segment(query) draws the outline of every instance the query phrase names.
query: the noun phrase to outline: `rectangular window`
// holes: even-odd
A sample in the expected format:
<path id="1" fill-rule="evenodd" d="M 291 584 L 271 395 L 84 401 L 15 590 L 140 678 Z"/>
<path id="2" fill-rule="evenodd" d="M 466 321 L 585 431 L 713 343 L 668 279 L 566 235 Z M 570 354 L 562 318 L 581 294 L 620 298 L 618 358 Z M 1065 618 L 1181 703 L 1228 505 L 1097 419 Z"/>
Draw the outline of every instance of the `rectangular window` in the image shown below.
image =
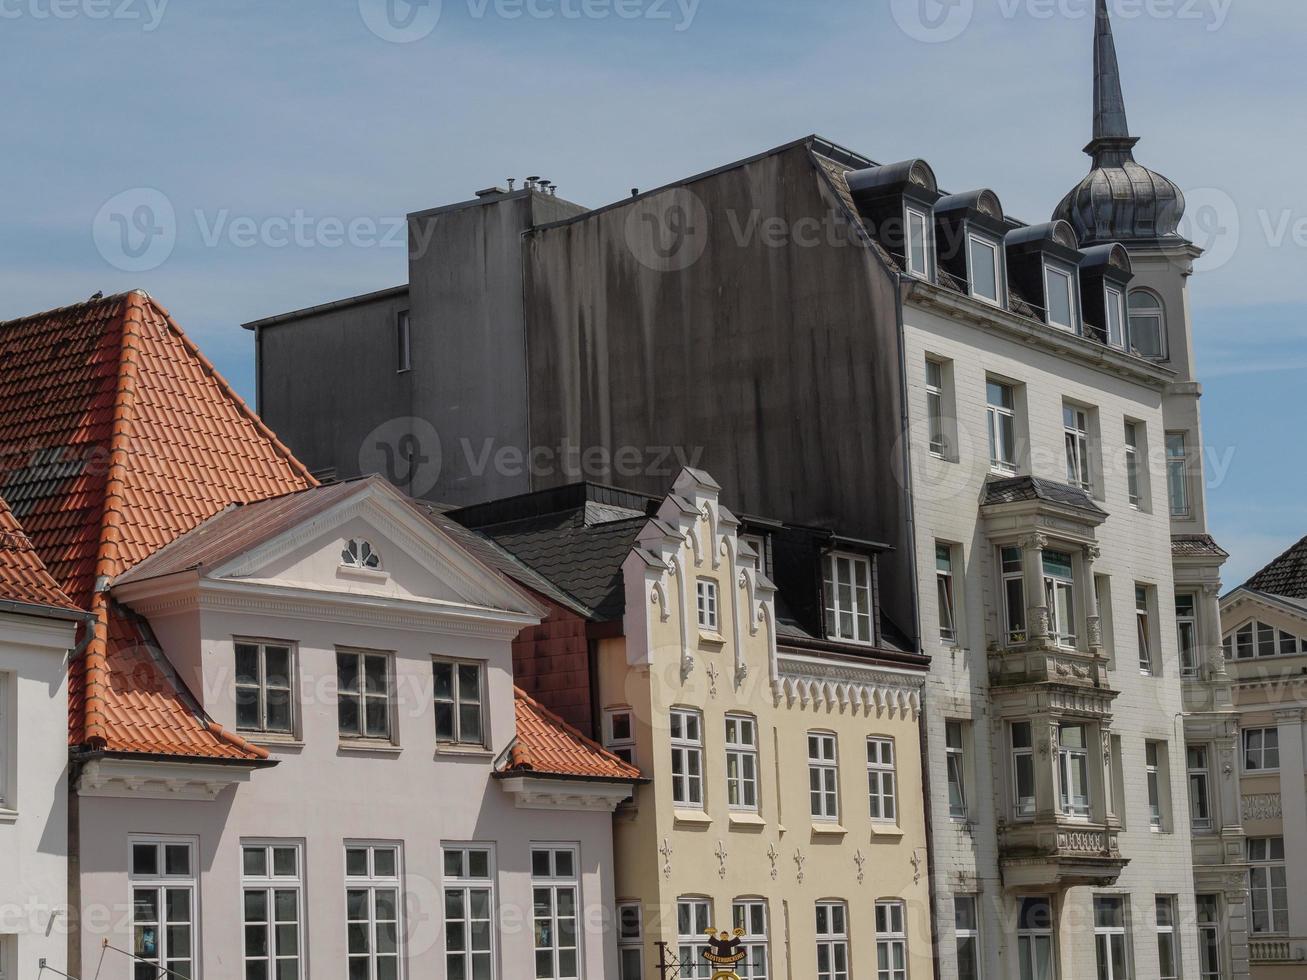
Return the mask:
<path id="1" fill-rule="evenodd" d="M 495 913 L 493 860 L 490 846 L 446 846 L 443 855 L 443 884 L 446 961 L 446 976 L 468 980 L 493 980 Z"/>
<path id="2" fill-rule="evenodd" d="M 955 611 L 955 596 L 953 562 L 954 547 L 950 545 L 937 543 L 935 547 L 937 575 L 937 595 L 940 638 L 946 642 L 957 642 L 958 632 Z"/>
<path id="3" fill-rule="evenodd" d="M 635 742 L 632 711 L 628 708 L 605 709 L 604 718 L 604 746 L 613 754 L 629 764 L 634 765 L 634 754 Z"/>
<path id="4" fill-rule="evenodd" d="M 1126 322 L 1125 301 L 1123 293 L 1119 290 L 1107 286 L 1106 291 L 1106 304 L 1107 338 L 1109 345 L 1118 349 L 1124 349 L 1125 345 L 1124 326 Z"/>
<path id="5" fill-rule="evenodd" d="M 954 901 L 955 925 L 955 957 L 957 966 L 958 980 L 981 980 L 981 942 L 978 918 L 978 904 L 976 896 L 955 896 Z"/>
<path id="6" fill-rule="evenodd" d="M 725 738 L 728 806 L 733 810 L 758 811 L 758 755 L 756 721 L 751 716 L 729 715 L 725 719 Z"/>
<path id="7" fill-rule="evenodd" d="M 1077 305 L 1073 274 L 1061 268 L 1045 266 L 1045 285 L 1047 296 L 1047 321 L 1050 325 L 1072 331 L 1076 330 L 1075 310 Z"/>
<path id="8" fill-rule="evenodd" d="M 975 297 L 995 305 L 1001 305 L 999 274 L 1001 266 L 998 246 L 991 241 L 972 235 L 969 239 L 970 276 L 971 294 Z"/>
<path id="9" fill-rule="evenodd" d="M 1283 934 L 1288 932 L 1287 874 L 1285 860 L 1284 842 L 1282 837 L 1248 838 L 1247 847 L 1252 914 L 1252 930 L 1254 934 Z"/>
<path id="10" fill-rule="evenodd" d="M 411 340 L 410 311 L 399 311 L 396 318 L 397 366 L 397 373 L 403 373 L 411 370 Z"/>
<path id="11" fill-rule="evenodd" d="M 391 739 L 391 710 L 390 655 L 381 653 L 371 653 L 337 650 L 338 710 L 339 735 L 343 738 Z"/>
<path id="12" fill-rule="evenodd" d="M 1051 901 L 1045 897 L 1019 898 L 1017 948 L 1020 980 L 1055 980 L 1056 970 L 1054 959 L 1054 924 Z"/>
<path id="13" fill-rule="evenodd" d="M 14 810 L 14 798 L 15 788 L 10 783 L 9 769 L 13 758 L 13 751 L 10 744 L 9 720 L 15 709 L 10 705 L 9 696 L 11 688 L 8 674 L 0 671 L 0 808 Z M 3 945 L 0 945 L 0 957 L 4 954 Z M 0 962 L 0 967 L 4 966 L 4 962 Z"/>
<path id="14" fill-rule="evenodd" d="M 1210 894 L 1197 895 L 1199 951 L 1200 980 L 1222 980 L 1222 953 L 1220 940 L 1223 927 L 1221 917 L 1219 896 Z"/>
<path id="15" fill-rule="evenodd" d="M 1196 596 L 1190 593 L 1179 593 L 1175 599 L 1177 633 L 1181 673 L 1185 677 L 1197 677 L 1199 673 L 1197 613 Z"/>
<path id="16" fill-rule="evenodd" d="M 304 975 L 302 967 L 304 944 L 302 930 L 303 917 L 302 862 L 300 845 L 289 842 L 254 842 L 242 844 L 242 874 L 245 980 L 297 980 Z"/>
<path id="17" fill-rule="evenodd" d="M 948 458 L 950 449 L 946 423 L 944 365 L 938 361 L 927 358 L 925 366 L 929 444 L 930 452 L 940 458 Z"/>
<path id="18" fill-rule="evenodd" d="M 642 918 L 642 905 L 638 902 L 622 902 L 617 904 L 619 967 L 619 980 L 644 980 L 644 952 Z"/>
<path id="19" fill-rule="evenodd" d="M 964 722 L 946 720 L 945 729 L 947 781 L 949 793 L 949 814 L 952 819 L 965 820 L 968 815 L 966 796 Z"/>
<path id="20" fill-rule="evenodd" d="M 1063 815 L 1086 819 L 1090 814 L 1088 745 L 1085 726 L 1077 724 L 1061 724 L 1058 730 L 1058 761 L 1060 802 Z"/>
<path id="21" fill-rule="evenodd" d="M 816 903 L 817 980 L 849 980 L 849 941 L 847 927 L 847 908 L 845 903 L 829 901 Z"/>
<path id="22" fill-rule="evenodd" d="M 1280 763 L 1279 759 L 1278 728 L 1250 728 L 1242 731 L 1244 763 L 1244 772 L 1278 771 Z"/>
<path id="23" fill-rule="evenodd" d="M 987 419 L 991 468 L 999 473 L 1008 474 L 1016 473 L 1017 467 L 1015 395 L 1012 385 L 990 380 L 987 383 Z"/>
<path id="24" fill-rule="evenodd" d="M 703 958 L 703 952 L 708 949 L 706 932 L 715 925 L 712 919 L 712 909 L 710 900 L 703 898 L 680 898 L 677 902 L 678 957 L 682 967 L 679 976 L 682 980 L 709 980 L 712 972 L 711 965 Z"/>
<path id="25" fill-rule="evenodd" d="M 1045 595 L 1050 624 L 1050 632 L 1060 646 L 1075 650 L 1077 639 L 1076 614 L 1074 591 L 1075 587 L 1072 555 L 1063 552 L 1044 550 L 1043 555 L 1043 564 Z"/>
<path id="26" fill-rule="evenodd" d="M 1147 586 L 1135 584 L 1135 597 L 1138 652 L 1138 663 L 1141 674 L 1149 675 L 1155 673 L 1155 662 L 1153 653 L 1152 630 L 1150 611 L 1150 590 Z"/>
<path id="27" fill-rule="evenodd" d="M 907 944 L 904 903 L 896 901 L 882 901 L 876 903 L 877 963 L 877 980 L 907 980 Z"/>
<path id="28" fill-rule="evenodd" d="M 717 583 L 711 579 L 701 578 L 697 580 L 696 591 L 698 623 L 700 629 L 714 632 L 718 630 L 718 604 Z"/>
<path id="29" fill-rule="evenodd" d="M 535 971 L 537 980 L 580 980 L 579 923 L 579 890 L 576 849 L 569 847 L 531 847 Z"/>
<path id="30" fill-rule="evenodd" d="M 930 279 L 930 261 L 929 232 L 930 224 L 927 214 L 912 208 L 906 208 L 906 217 L 907 237 L 905 255 L 909 274 L 922 279 Z"/>
<path id="31" fill-rule="evenodd" d="M 874 643 L 872 623 L 871 562 L 865 557 L 832 553 L 826 556 L 824 566 L 825 620 L 827 637 L 865 643 Z"/>
<path id="32" fill-rule="evenodd" d="M 345 852 L 348 976 L 353 980 L 396 980 L 400 975 L 401 870 L 399 848 L 394 845 L 360 844 L 347 844 Z"/>
<path id="33" fill-rule="evenodd" d="M 1012 723 L 1010 731 L 1012 750 L 1014 810 L 1017 819 L 1034 817 L 1036 808 L 1034 751 L 1031 722 L 1026 721 Z"/>
<path id="34" fill-rule="evenodd" d="M 1178 931 L 1176 927 L 1177 917 L 1176 913 L 1177 903 L 1175 896 L 1160 896 L 1156 896 L 1156 911 L 1159 957 L 1159 966 L 1160 980 L 1180 980 L 1180 968 L 1181 960 Z"/>
<path id="35" fill-rule="evenodd" d="M 867 738 L 867 759 L 870 811 L 872 821 L 893 822 L 897 821 L 896 794 L 896 773 L 894 743 L 891 739 L 879 738 Z M 830 736 L 833 746 L 834 736 Z"/>
<path id="36" fill-rule="evenodd" d="M 1009 546 L 1000 549 L 1000 561 L 1004 600 L 1005 628 L 1008 646 L 1027 642 L 1025 587 L 1022 552 L 1019 547 Z"/>
<path id="37" fill-rule="evenodd" d="M 759 899 L 741 899 L 734 902 L 732 911 L 734 928 L 742 930 L 740 949 L 746 953 L 746 958 L 734 969 L 741 980 L 767 980 L 771 977 L 768 938 L 768 913 L 766 901 Z"/>
<path id="38" fill-rule="evenodd" d="M 839 817 L 838 794 L 838 765 L 836 735 L 828 733 L 809 732 L 807 736 L 808 750 L 808 766 L 810 786 L 810 814 L 814 820 L 837 822 Z"/>
<path id="39" fill-rule="evenodd" d="M 672 779 L 673 801 L 676 806 L 702 808 L 703 804 L 702 782 L 703 764 L 702 716 L 696 711 L 685 709 L 673 709 L 670 714 L 670 736 L 672 759 Z"/>
<path id="40" fill-rule="evenodd" d="M 768 538 L 761 535 L 740 535 L 740 543 L 747 544 L 754 553 L 755 558 L 745 558 L 742 553 L 741 559 L 750 563 L 757 571 L 770 577 L 771 573 L 770 564 L 768 557 Z"/>
<path id="41" fill-rule="evenodd" d="M 1129 502 L 1134 508 L 1139 508 L 1142 500 L 1139 461 L 1140 455 L 1139 432 L 1139 423 L 1129 421 L 1125 423 L 1125 464 Z"/>
<path id="42" fill-rule="evenodd" d="M 485 664 L 481 662 L 462 662 L 437 659 L 433 661 L 434 701 L 437 740 L 441 742 L 480 746 L 486 745 L 484 694 L 485 688 Z"/>
<path id="43" fill-rule="evenodd" d="M 1155 830 L 1162 830 L 1164 825 L 1163 814 L 1162 780 L 1161 761 L 1162 754 L 1160 744 L 1155 741 L 1145 741 L 1146 780 L 1150 819 L 1150 827 Z"/>
<path id="44" fill-rule="evenodd" d="M 1212 819 L 1210 795 L 1210 775 L 1207 746 L 1187 746 L 1186 754 L 1190 812 L 1192 829 L 1200 831 L 1212 830 Z"/>
<path id="45" fill-rule="evenodd" d="M 235 681 L 237 730 L 244 732 L 289 734 L 293 732 L 292 703 L 292 651 L 288 644 L 236 639 L 235 644 Z"/>
<path id="46" fill-rule="evenodd" d="M 1170 512 L 1173 517 L 1189 517 L 1190 511 L 1188 485 L 1188 465 L 1185 433 L 1166 433 L 1166 452 L 1168 485 Z"/>
<path id="47" fill-rule="evenodd" d="M 1070 405 L 1064 405 L 1063 411 L 1064 421 L 1064 438 L 1067 474 L 1067 483 L 1092 493 L 1093 486 L 1090 466 L 1089 441 L 1089 411 Z"/>
<path id="48" fill-rule="evenodd" d="M 165 839 L 132 838 L 131 843 L 130 884 L 132 900 L 132 952 L 138 959 L 135 977 L 153 977 L 161 968 L 182 976 L 194 976 L 196 948 L 199 940 L 196 919 L 197 881 L 193 842 Z"/>
<path id="49" fill-rule="evenodd" d="M 1126 928 L 1125 900 L 1123 896 L 1096 896 L 1094 900 L 1095 932 L 1098 972 L 1099 980 L 1131 980 L 1129 946 Z"/>

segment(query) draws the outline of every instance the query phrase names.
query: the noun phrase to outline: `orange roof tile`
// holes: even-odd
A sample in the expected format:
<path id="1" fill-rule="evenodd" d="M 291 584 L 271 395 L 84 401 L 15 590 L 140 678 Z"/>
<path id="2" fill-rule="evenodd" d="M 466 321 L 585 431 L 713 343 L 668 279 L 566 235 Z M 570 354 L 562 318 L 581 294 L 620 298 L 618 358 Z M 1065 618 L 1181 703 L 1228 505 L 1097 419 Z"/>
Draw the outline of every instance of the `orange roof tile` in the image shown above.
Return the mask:
<path id="1" fill-rule="evenodd" d="M 70 741 L 75 745 L 123 752 L 254 759 L 266 755 L 202 716 L 175 674 L 147 672 L 122 611 L 109 606 L 103 583 L 232 503 L 256 500 L 313 486 L 314 479 L 230 388 L 162 306 L 142 292 L 130 292 L 0 324 L 0 488 L 52 576 L 72 599 L 95 614 L 94 634 L 83 657 L 70 669 Z M 143 701 L 138 680 L 152 693 Z"/>
<path id="2" fill-rule="evenodd" d="M 642 780 L 640 771 L 589 739 L 520 689 L 514 687 L 517 737 L 504 773 L 530 773 L 624 782 Z"/>
<path id="3" fill-rule="evenodd" d="M 0 600 L 73 611 L 79 610 L 50 574 L 5 501 L 0 497 Z"/>

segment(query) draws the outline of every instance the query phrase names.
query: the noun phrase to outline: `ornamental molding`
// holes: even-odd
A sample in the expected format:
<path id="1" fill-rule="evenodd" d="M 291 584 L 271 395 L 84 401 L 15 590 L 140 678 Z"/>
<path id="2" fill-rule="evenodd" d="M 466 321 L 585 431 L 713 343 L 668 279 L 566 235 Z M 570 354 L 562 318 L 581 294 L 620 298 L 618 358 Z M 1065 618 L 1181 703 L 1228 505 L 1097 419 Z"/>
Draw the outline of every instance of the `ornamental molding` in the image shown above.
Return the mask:
<path id="1" fill-rule="evenodd" d="M 664 862 L 663 873 L 665 878 L 670 879 L 672 875 L 672 865 L 671 861 L 674 851 L 669 838 L 665 837 L 659 849 L 659 853 L 662 857 Z"/>
<path id="2" fill-rule="evenodd" d="M 1242 796 L 1242 817 L 1244 821 L 1281 819 L 1282 815 L 1282 798 L 1280 793 L 1270 793 L 1268 794 L 1251 794 Z"/>
<path id="3" fill-rule="evenodd" d="M 850 707 L 873 711 L 895 711 L 916 717 L 920 713 L 925 679 L 923 675 L 821 660 L 807 657 L 779 656 L 778 661 L 778 676 L 775 681 L 776 699 L 804 705 Z"/>
<path id="4" fill-rule="evenodd" d="M 82 768 L 76 787 L 79 796 L 106 798 L 194 801 L 202 802 L 213 801 L 228 787 L 248 782 L 254 767 L 250 766 L 157 762 L 145 760 L 101 758 L 88 761 Z"/>

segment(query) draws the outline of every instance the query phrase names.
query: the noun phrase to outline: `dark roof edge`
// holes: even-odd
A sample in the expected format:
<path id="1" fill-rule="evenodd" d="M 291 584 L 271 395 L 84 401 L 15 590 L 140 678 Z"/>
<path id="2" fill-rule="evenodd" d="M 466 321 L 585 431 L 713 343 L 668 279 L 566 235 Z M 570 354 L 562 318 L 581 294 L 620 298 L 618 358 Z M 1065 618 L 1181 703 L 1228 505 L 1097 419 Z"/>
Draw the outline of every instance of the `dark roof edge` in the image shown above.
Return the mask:
<path id="1" fill-rule="evenodd" d="M 74 747 L 71 753 L 75 761 L 86 762 L 102 758 L 111 760 L 157 762 L 162 763 L 203 766 L 229 766 L 239 768 L 262 769 L 274 767 L 281 761 L 270 757 L 264 758 L 240 758 L 179 755 L 164 753 L 149 753 L 102 749 L 89 749 Z"/>
<path id="2" fill-rule="evenodd" d="M 348 308 L 370 302 L 390 298 L 407 293 L 410 287 L 408 283 L 367 293 L 344 298 L 247 322 L 241 325 L 243 329 L 254 330 L 300 319 Z"/>
<path id="3" fill-rule="evenodd" d="M 928 671 L 931 663 L 930 656 L 916 652 L 893 650 L 882 647 L 867 647 L 816 638 L 809 639 L 787 636 L 777 640 L 777 652 L 789 650 L 796 653 L 834 654 L 842 658 L 862 664 L 907 669 L 917 671 Z"/>
<path id="4" fill-rule="evenodd" d="M 643 776 L 618 777 L 589 774 L 569 774 L 545 770 L 527 769 L 508 769 L 506 770 L 497 770 L 492 774 L 495 779 L 524 778 L 532 778 L 572 782 L 628 784 L 647 784 L 651 782 L 651 778 Z"/>
<path id="5" fill-rule="evenodd" d="M 33 618 L 56 619 L 74 622 L 89 622 L 95 620 L 95 614 L 76 608 L 56 606 L 39 603 L 24 602 L 20 600 L 0 599 L 0 613 L 29 616 Z"/>

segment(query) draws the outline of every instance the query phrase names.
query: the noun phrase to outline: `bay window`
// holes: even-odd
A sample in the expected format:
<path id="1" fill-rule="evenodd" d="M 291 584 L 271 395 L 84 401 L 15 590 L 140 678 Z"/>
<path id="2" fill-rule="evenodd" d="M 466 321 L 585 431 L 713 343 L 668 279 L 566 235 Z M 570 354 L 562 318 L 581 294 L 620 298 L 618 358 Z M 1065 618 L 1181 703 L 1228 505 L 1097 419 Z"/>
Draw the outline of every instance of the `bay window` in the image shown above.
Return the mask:
<path id="1" fill-rule="evenodd" d="M 1179 593 L 1175 599 L 1177 634 L 1179 650 L 1181 675 L 1185 677 L 1197 677 L 1199 673 L 1197 607 L 1195 594 L 1190 593 Z"/>
<path id="2" fill-rule="evenodd" d="M 1186 756 L 1190 811 L 1192 828 L 1196 831 L 1209 831 L 1213 824 L 1212 819 L 1210 793 L 1210 775 L 1207 746 L 1187 746 Z"/>
<path id="3" fill-rule="evenodd" d="M 1049 618 L 1050 633 L 1060 646 L 1073 650 L 1076 646 L 1076 614 L 1074 593 L 1075 585 L 1072 555 L 1046 549 L 1043 553 L 1043 565 L 1045 597 Z"/>
<path id="4" fill-rule="evenodd" d="M 1026 603 L 1023 558 L 1021 548 L 1014 546 L 1000 548 L 1000 560 L 1004 602 L 1004 624 L 1008 645 L 1026 643 L 1028 636 L 1026 622 L 1027 612 Z"/>
<path id="5" fill-rule="evenodd" d="M 1010 731 L 1011 741 L 1013 792 L 1013 800 L 1017 819 L 1033 817 L 1036 809 L 1035 769 L 1032 723 L 1026 721 L 1012 723 Z"/>
<path id="6" fill-rule="evenodd" d="M 1060 804 L 1062 813 L 1067 816 L 1084 819 L 1090 815 L 1089 768 L 1089 757 L 1086 727 L 1080 724 L 1064 724 L 1058 728 L 1058 766 Z"/>

